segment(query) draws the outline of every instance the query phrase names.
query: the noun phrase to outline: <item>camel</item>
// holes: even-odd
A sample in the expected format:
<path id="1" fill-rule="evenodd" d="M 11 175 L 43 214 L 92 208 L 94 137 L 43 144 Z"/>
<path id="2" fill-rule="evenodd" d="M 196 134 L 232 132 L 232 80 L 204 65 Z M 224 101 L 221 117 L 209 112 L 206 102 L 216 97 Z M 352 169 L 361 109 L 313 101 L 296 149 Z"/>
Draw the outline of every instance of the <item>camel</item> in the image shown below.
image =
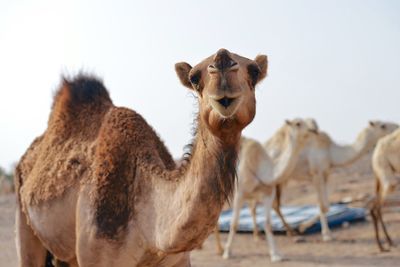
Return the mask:
<path id="1" fill-rule="evenodd" d="M 44 133 L 35 139 L 21 159 L 16 169 L 15 183 L 18 194 L 18 208 L 16 214 L 17 249 L 20 266 L 44 266 L 47 249 L 55 258 L 72 266 L 90 267 L 117 266 L 190 266 L 189 252 L 199 246 L 215 227 L 223 204 L 231 197 L 235 184 L 236 168 L 241 132 L 254 118 L 256 110 L 255 87 L 267 75 L 267 57 L 261 54 L 252 60 L 221 49 L 192 68 L 188 63 L 182 62 L 175 65 L 176 72 L 182 84 L 192 90 L 198 96 L 199 112 L 196 120 L 197 128 L 191 148 L 180 165 L 176 165 L 164 144 L 142 116 L 130 109 L 114 106 L 108 92 L 100 80 L 94 77 L 81 74 L 71 79 L 64 78 L 55 96 L 47 127 Z"/>
<path id="2" fill-rule="evenodd" d="M 285 148 L 278 159 L 272 159 L 266 152 L 261 144 L 255 140 L 242 137 L 239 155 L 238 174 L 238 184 L 237 189 L 234 195 L 233 206 L 233 212 L 228 239 L 224 251 L 223 258 L 228 259 L 231 254 L 231 247 L 238 223 L 240 211 L 245 201 L 249 202 L 254 226 L 254 236 L 257 240 L 258 234 L 256 220 L 256 203 L 259 202 L 265 204 L 266 218 L 264 229 L 270 252 L 270 257 L 272 262 L 281 261 L 282 257 L 277 250 L 273 237 L 271 221 L 271 211 L 272 205 L 275 195 L 275 185 L 288 178 L 295 165 L 300 151 L 309 135 L 309 129 L 303 119 L 294 119 L 285 123 L 277 132 L 274 137 L 285 143 Z"/>
<path id="3" fill-rule="evenodd" d="M 312 225 L 320 218 L 322 237 L 323 241 L 328 241 L 332 239 L 326 216 L 329 209 L 328 190 L 327 180 L 332 167 L 343 167 L 351 164 L 372 149 L 380 138 L 394 131 L 398 126 L 397 124 L 379 121 L 370 121 L 368 126 L 361 131 L 353 144 L 349 145 L 337 145 L 326 133 L 321 131 L 316 135 L 308 140 L 301 153 L 293 172 L 293 179 L 299 180 L 311 178 L 316 189 L 319 203 L 320 215 L 300 225 L 299 230 L 303 232 Z M 274 204 L 274 208 L 288 230 L 289 235 L 295 233 L 286 222 L 280 211 L 281 185 L 277 185 L 277 196 Z M 282 153 L 276 143 L 266 142 L 265 147 L 267 151 L 273 158 Z M 307 119 L 308 124 L 318 126 L 314 119 Z"/>
<path id="4" fill-rule="evenodd" d="M 376 194 L 374 199 L 370 208 L 370 212 L 373 222 L 375 233 L 376 241 L 381 252 L 389 250 L 384 248 L 379 236 L 379 222 L 380 222 L 388 244 L 390 246 L 394 246 L 393 242 L 388 233 L 384 223 L 381 211 L 383 204 L 387 201 L 388 195 L 394 191 L 399 184 L 400 170 L 400 128 L 389 135 L 380 139 L 373 153 L 372 161 L 372 165 L 376 180 Z"/>

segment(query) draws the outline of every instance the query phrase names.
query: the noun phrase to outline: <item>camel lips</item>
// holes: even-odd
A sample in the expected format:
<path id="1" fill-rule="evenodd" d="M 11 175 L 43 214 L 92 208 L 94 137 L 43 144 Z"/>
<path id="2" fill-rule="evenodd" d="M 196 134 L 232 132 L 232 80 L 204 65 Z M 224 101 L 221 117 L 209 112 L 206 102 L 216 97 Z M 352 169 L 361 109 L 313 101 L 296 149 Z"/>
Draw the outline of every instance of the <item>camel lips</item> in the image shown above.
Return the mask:
<path id="1" fill-rule="evenodd" d="M 225 97 L 217 101 L 220 103 L 220 104 L 226 108 L 228 108 L 230 105 L 234 100 L 234 98 Z"/>

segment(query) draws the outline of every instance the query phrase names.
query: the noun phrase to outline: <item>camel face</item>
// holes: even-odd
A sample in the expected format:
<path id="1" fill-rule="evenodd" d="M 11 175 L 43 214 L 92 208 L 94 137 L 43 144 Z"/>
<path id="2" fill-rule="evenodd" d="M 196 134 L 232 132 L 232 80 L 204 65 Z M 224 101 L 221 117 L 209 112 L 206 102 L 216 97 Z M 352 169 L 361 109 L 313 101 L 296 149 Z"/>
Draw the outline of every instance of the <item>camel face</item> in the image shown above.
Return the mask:
<path id="1" fill-rule="evenodd" d="M 263 55 L 258 55 L 254 61 L 230 52 L 225 49 L 220 49 L 217 53 L 207 58 L 192 68 L 188 63 L 177 63 L 175 67 L 178 75 L 183 85 L 197 92 L 199 97 L 200 109 L 200 116 L 213 133 L 225 129 L 229 131 L 241 130 L 253 120 L 255 113 L 255 85 L 266 76 L 267 68 L 267 57 Z"/>
<path id="2" fill-rule="evenodd" d="M 373 132 L 377 139 L 378 139 L 391 133 L 395 131 L 399 126 L 398 124 L 388 122 L 378 121 L 370 121 L 369 124 L 368 128 L 369 128 L 371 132 Z"/>
<path id="3" fill-rule="evenodd" d="M 287 126 L 289 126 L 289 133 L 292 137 L 293 138 L 297 138 L 300 142 L 304 142 L 305 141 L 313 134 L 319 133 L 318 132 L 318 126 L 316 129 L 316 124 L 311 121 L 313 120 L 305 120 L 298 118 L 291 120 L 287 120 L 285 121 Z"/>
<path id="4" fill-rule="evenodd" d="M 367 127 L 360 133 L 358 138 L 363 137 L 368 141 L 369 149 L 373 148 L 375 146 L 379 139 L 395 131 L 399 126 L 398 124 L 382 121 L 369 121 L 369 123 Z"/>

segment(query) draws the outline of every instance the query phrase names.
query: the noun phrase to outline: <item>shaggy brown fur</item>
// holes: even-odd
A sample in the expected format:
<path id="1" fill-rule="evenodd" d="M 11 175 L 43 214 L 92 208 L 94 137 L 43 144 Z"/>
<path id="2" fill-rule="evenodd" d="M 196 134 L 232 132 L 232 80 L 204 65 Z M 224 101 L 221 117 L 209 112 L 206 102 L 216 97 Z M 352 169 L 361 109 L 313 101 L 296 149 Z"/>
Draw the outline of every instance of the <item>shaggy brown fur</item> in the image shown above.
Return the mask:
<path id="1" fill-rule="evenodd" d="M 135 176 L 139 172 L 146 175 L 154 174 L 166 180 L 178 180 L 186 170 L 191 160 L 191 156 L 186 159 L 186 163 L 176 169 L 171 156 L 154 131 L 138 113 L 125 108 L 112 108 L 105 118 L 99 133 L 96 149 L 93 169 L 97 171 L 93 175 L 97 188 L 94 202 L 96 213 L 96 222 L 100 230 L 99 234 L 109 238 L 117 238 L 116 233 L 123 234 L 129 220 L 134 214 L 134 208 L 135 198 L 140 196 L 139 187 L 135 181 Z M 211 195 L 222 196 L 218 201 L 223 201 L 223 198 L 228 199 L 232 194 L 234 185 L 235 169 L 237 154 L 236 150 L 229 150 L 214 155 L 209 159 L 218 162 L 217 170 L 211 172 L 218 174 L 212 181 L 210 188 L 214 190 Z M 190 155 L 196 152 L 191 150 Z M 196 148 L 196 143 L 191 147 Z"/>
<path id="2" fill-rule="evenodd" d="M 97 79 L 81 75 L 71 81 L 64 79 L 60 88 L 56 93 L 48 125 L 47 131 L 35 140 L 22 158 L 17 168 L 16 183 L 18 193 L 21 184 L 26 183 L 21 196 L 28 199 L 31 204 L 38 204 L 61 195 L 78 179 L 85 182 L 92 169 L 96 170 L 93 177 L 98 189 L 94 201 L 96 208 L 96 216 L 99 227 L 107 236 L 113 235 L 121 224 L 126 224 L 131 210 L 126 204 L 134 201 L 128 201 L 128 191 L 134 175 L 136 166 L 135 161 L 138 157 L 147 162 L 156 173 L 164 169 L 171 170 L 175 168 L 175 164 L 170 154 L 163 143 L 140 115 L 130 109 L 113 107 L 109 94 L 101 82 Z M 93 162 L 93 167 L 86 168 Z"/>
<path id="3" fill-rule="evenodd" d="M 19 164 L 16 166 L 14 178 L 15 189 L 18 195 L 19 195 L 20 191 L 20 188 L 23 182 L 26 178 L 31 172 L 33 167 L 36 162 L 38 155 L 38 148 L 43 138 L 43 135 L 36 138 L 35 139 L 21 158 Z M 16 199 L 19 201 L 20 199 L 21 198 Z"/>
<path id="4" fill-rule="evenodd" d="M 23 170 L 22 176 L 23 182 L 26 184 L 21 191 L 21 197 L 25 199 L 28 203 L 35 204 L 54 198 L 63 194 L 77 179 L 81 179 L 87 171 L 88 162 L 89 160 L 86 155 L 90 155 L 91 146 L 98 134 L 102 120 L 107 112 L 111 108 L 112 104 L 107 91 L 104 87 L 101 82 L 92 77 L 86 77 L 81 75 L 71 81 L 64 79 L 60 89 L 57 91 L 48 123 L 48 127 L 44 134 L 34 142 L 31 146 L 34 150 L 28 150 L 16 170 Z M 29 164 L 28 169 L 21 166 L 25 164 Z"/>
<path id="5" fill-rule="evenodd" d="M 139 114 L 129 109 L 113 107 L 106 116 L 102 124 L 96 143 L 96 149 L 94 159 L 94 165 L 93 169 L 96 170 L 93 176 L 96 187 L 96 194 L 93 200 L 96 212 L 96 222 L 101 233 L 110 238 L 115 236 L 118 229 L 125 228 L 129 219 L 133 214 L 134 199 L 138 193 L 135 189 L 135 177 L 139 169 L 144 173 L 156 173 L 159 177 L 163 177 L 170 180 L 169 171 L 175 172 L 176 180 L 182 171 L 182 168 L 173 171 L 176 166 L 170 154 L 154 131 Z"/>

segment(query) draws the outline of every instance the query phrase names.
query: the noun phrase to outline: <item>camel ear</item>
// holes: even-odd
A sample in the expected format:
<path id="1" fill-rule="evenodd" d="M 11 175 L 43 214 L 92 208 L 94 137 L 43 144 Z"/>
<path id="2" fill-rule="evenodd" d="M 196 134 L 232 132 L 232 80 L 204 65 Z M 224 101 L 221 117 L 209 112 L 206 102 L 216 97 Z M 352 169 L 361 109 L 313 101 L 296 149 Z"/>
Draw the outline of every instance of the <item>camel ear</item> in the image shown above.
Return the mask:
<path id="1" fill-rule="evenodd" d="M 175 70 L 182 84 L 186 87 L 190 89 L 193 89 L 189 77 L 189 73 L 192 68 L 188 63 L 184 62 L 180 62 L 175 64 Z"/>
<path id="2" fill-rule="evenodd" d="M 375 122 L 373 121 L 369 121 L 369 124 L 371 127 L 375 127 Z"/>
<path id="3" fill-rule="evenodd" d="M 314 128 L 314 129 L 319 130 L 319 127 L 315 119 L 314 118 L 310 118 L 310 121 L 312 125 Z"/>
<path id="4" fill-rule="evenodd" d="M 259 82 L 264 79 L 267 75 L 268 63 L 268 59 L 266 55 L 257 55 L 256 59 L 255 57 L 255 62 L 256 62 L 260 70 L 259 76 L 258 77 L 258 81 L 256 82 Z"/>
<path id="5" fill-rule="evenodd" d="M 287 125 L 291 126 L 292 124 L 290 120 L 286 119 L 285 122 Z"/>

